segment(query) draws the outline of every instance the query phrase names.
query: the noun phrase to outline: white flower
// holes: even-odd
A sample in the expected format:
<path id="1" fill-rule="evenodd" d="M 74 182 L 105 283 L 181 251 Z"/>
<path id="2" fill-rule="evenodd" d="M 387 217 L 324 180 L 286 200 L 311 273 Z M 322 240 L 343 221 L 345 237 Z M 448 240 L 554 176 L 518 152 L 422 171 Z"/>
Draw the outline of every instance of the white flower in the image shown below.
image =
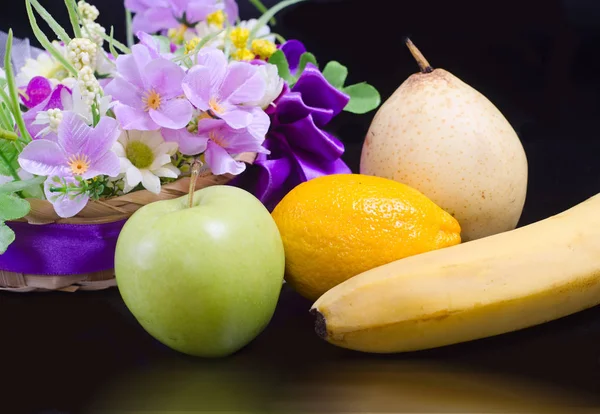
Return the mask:
<path id="1" fill-rule="evenodd" d="M 102 26 L 94 21 L 88 20 L 84 20 L 81 31 L 84 38 L 88 39 L 98 46 L 98 48 L 102 48 L 104 41 L 102 34 L 106 34 L 106 29 Z"/>
<path id="2" fill-rule="evenodd" d="M 248 102 L 243 105 L 256 106 L 260 107 L 264 110 L 279 96 L 284 86 L 284 81 L 278 74 L 278 70 L 275 65 L 266 63 L 268 64 L 258 66 L 257 70 L 263 77 L 265 79 L 266 85 L 265 93 L 260 100 L 253 102 Z"/>
<path id="3" fill-rule="evenodd" d="M 79 88 L 73 88 L 72 92 L 71 99 L 67 99 L 64 103 L 64 110 L 76 113 L 84 119 L 88 125 L 92 125 L 93 121 L 93 116 L 91 107 L 88 103 L 87 96 L 82 95 Z M 101 116 L 105 116 L 109 109 L 117 103 L 112 101 L 112 98 L 109 94 L 97 99 L 99 114 Z"/>
<path id="4" fill-rule="evenodd" d="M 206 21 L 202 21 L 195 26 L 195 30 L 197 34 L 197 37 L 201 39 L 207 36 L 212 35 L 222 30 L 222 28 L 216 25 L 210 24 Z M 225 44 L 226 35 L 226 31 L 223 31 L 206 43 L 203 47 L 213 47 L 223 49 Z M 189 36 L 187 33 L 185 36 L 185 40 L 190 41 Z"/>
<path id="5" fill-rule="evenodd" d="M 127 130 L 122 133 L 113 149 L 121 161 L 121 174 L 125 181 L 124 193 L 129 192 L 141 183 L 145 189 L 159 195 L 161 188 L 160 177 L 171 178 L 177 178 L 180 174 L 180 170 L 173 165 L 171 157 L 176 154 L 178 147 L 176 142 L 165 142 L 159 131 L 149 131 Z"/>
<path id="6" fill-rule="evenodd" d="M 30 58 L 26 59 L 25 63 L 20 69 L 16 77 L 16 83 L 18 87 L 26 87 L 31 79 L 37 76 L 42 76 L 50 80 L 53 87 L 62 84 L 68 87 L 72 87 L 75 82 L 75 80 L 63 66 L 63 65 L 47 52 L 42 52 L 34 59 Z M 65 55 L 65 47 L 58 42 L 54 40 L 53 45 L 61 54 Z"/>
<path id="7" fill-rule="evenodd" d="M 99 97 L 101 89 L 97 79 L 95 78 L 94 71 L 88 66 L 84 66 L 78 73 L 78 81 L 79 90 L 87 106 L 91 106 L 94 102 L 97 96 Z"/>

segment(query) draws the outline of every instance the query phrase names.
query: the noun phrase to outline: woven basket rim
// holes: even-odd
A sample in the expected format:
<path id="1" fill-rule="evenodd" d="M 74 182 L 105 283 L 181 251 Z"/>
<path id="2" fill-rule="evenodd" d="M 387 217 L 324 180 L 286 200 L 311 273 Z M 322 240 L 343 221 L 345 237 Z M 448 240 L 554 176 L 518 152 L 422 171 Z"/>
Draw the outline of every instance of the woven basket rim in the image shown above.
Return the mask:
<path id="1" fill-rule="evenodd" d="M 142 190 L 107 199 L 95 200 L 90 200 L 84 209 L 75 216 L 68 218 L 62 218 L 56 214 L 52 205 L 48 200 L 27 198 L 31 206 L 31 210 L 27 216 L 16 221 L 39 225 L 56 223 L 69 224 L 99 224 L 120 221 L 128 218 L 141 207 L 152 202 L 177 198 L 184 196 L 189 193 L 190 176 L 182 177 L 171 183 L 162 186 L 159 194 L 155 194 L 147 190 Z M 199 175 L 195 186 L 195 190 L 215 185 L 223 185 L 232 180 L 235 176 L 230 174 L 216 175 L 209 172 Z M 251 164 L 255 161 L 257 153 L 247 152 L 234 156 L 236 160 Z"/>

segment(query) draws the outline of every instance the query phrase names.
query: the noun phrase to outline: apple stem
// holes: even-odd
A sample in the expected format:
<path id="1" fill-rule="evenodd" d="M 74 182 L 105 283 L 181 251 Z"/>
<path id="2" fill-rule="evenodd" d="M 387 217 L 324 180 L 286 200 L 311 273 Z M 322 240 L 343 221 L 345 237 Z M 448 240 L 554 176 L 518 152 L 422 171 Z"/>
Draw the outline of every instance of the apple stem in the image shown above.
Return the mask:
<path id="1" fill-rule="evenodd" d="M 201 163 L 197 157 L 193 162 L 191 166 L 191 173 L 188 197 L 188 207 L 191 208 L 193 207 L 193 197 L 196 184 L 198 178 L 200 173 Z"/>
<path id="2" fill-rule="evenodd" d="M 407 36 L 404 40 L 406 45 L 418 64 L 422 73 L 432 73 L 433 69 L 427 60 L 420 51 Z"/>

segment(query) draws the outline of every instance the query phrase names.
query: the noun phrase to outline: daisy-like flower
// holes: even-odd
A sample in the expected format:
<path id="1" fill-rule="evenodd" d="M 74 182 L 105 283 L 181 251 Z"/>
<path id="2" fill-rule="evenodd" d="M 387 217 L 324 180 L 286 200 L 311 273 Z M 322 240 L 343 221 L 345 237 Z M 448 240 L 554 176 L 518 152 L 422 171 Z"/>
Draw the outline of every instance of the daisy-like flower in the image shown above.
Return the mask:
<path id="1" fill-rule="evenodd" d="M 177 178 L 182 172 L 172 164 L 172 157 L 177 151 L 178 147 L 176 142 L 165 142 L 159 131 L 123 131 L 118 140 L 113 146 L 113 150 L 120 159 L 120 173 L 124 179 L 125 186 L 123 192 L 128 193 L 141 183 L 144 188 L 151 192 L 156 194 L 160 193 L 161 186 L 160 177 Z"/>
<path id="2" fill-rule="evenodd" d="M 187 99 L 181 98 L 183 94 L 182 81 L 185 76 L 185 70 L 175 63 L 162 57 L 152 59 L 153 50 L 142 44 L 132 46 L 132 53 L 127 55 L 120 55 L 116 61 L 118 75 L 104 88 L 106 93 L 111 95 L 117 102 L 113 110 L 123 129 L 152 130 L 157 130 L 162 127 L 176 129 L 181 128 L 188 124 L 193 112 L 193 107 Z"/>
<path id="3" fill-rule="evenodd" d="M 72 112 L 65 112 L 58 128 L 57 141 L 42 139 L 32 141 L 25 147 L 19 156 L 18 162 L 23 170 L 32 174 L 47 177 L 45 184 L 46 196 L 61 217 L 69 217 L 75 215 L 84 208 L 90 196 L 85 192 L 76 190 L 82 187 L 83 181 L 103 174 L 114 178 L 119 174 L 120 168 L 119 158 L 111 149 L 118 138 L 120 133 L 117 121 L 109 117 L 102 117 L 97 126 L 93 128 L 85 124 L 82 118 Z M 63 190 L 71 188 L 68 193 Z"/>
<path id="4" fill-rule="evenodd" d="M 50 54 L 43 50 L 35 59 L 31 58 L 26 59 L 25 63 L 19 70 L 15 80 L 18 87 L 22 88 L 26 87 L 31 80 L 36 76 L 40 76 L 49 80 L 53 86 L 60 84 L 70 87 L 76 82 L 75 78 L 71 76 L 67 69 Z M 62 54 L 66 56 L 65 46 L 55 40 L 52 45 Z"/>
<path id="5" fill-rule="evenodd" d="M 235 129 L 247 127 L 252 122 L 253 117 L 249 108 L 243 107 L 245 103 L 254 101 L 264 98 L 266 84 L 264 77 L 259 73 L 257 67 L 247 62 L 229 62 L 222 50 L 209 48 L 201 50 L 198 56 L 198 64 L 191 69 L 183 80 L 183 90 L 188 99 L 193 103 L 196 108 L 207 113 L 212 117 L 224 120 L 229 126 Z"/>

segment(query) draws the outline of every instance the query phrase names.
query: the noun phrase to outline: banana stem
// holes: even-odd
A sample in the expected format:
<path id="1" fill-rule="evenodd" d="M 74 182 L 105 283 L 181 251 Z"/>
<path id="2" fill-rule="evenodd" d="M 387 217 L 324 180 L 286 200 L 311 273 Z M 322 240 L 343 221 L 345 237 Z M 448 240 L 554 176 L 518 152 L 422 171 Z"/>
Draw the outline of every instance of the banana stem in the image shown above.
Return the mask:
<path id="1" fill-rule="evenodd" d="M 188 207 L 191 208 L 193 207 L 193 197 L 196 184 L 198 178 L 200 173 L 201 164 L 200 160 L 196 158 L 192 164 L 191 169 L 191 173 L 189 189 L 188 194 Z"/>
<path id="2" fill-rule="evenodd" d="M 411 53 L 417 62 L 419 66 L 422 73 L 432 73 L 433 69 L 427 60 L 420 51 L 407 36 L 405 39 L 405 43 Z"/>

